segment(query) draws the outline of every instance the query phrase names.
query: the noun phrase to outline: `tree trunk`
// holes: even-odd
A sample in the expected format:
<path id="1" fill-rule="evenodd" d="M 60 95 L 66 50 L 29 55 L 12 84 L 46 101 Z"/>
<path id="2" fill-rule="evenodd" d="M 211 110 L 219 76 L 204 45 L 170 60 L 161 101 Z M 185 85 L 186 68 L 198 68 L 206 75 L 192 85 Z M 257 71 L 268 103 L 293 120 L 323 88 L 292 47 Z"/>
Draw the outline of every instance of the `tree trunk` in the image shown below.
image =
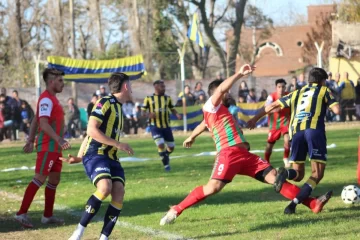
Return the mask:
<path id="1" fill-rule="evenodd" d="M 240 42 L 241 28 L 243 24 L 245 7 L 246 3 L 246 0 L 240 0 L 235 3 L 236 13 L 236 20 L 234 24 L 233 25 L 233 38 L 230 43 L 228 63 L 228 76 L 232 76 L 235 72 L 236 64 L 236 60 L 238 52 Z"/>
<path id="2" fill-rule="evenodd" d="M 100 0 L 96 0 L 95 5 L 96 18 L 96 22 L 98 30 L 98 34 L 99 48 L 102 53 L 104 53 L 106 49 L 105 43 L 104 40 L 103 32 L 102 27 L 101 15 Z"/>

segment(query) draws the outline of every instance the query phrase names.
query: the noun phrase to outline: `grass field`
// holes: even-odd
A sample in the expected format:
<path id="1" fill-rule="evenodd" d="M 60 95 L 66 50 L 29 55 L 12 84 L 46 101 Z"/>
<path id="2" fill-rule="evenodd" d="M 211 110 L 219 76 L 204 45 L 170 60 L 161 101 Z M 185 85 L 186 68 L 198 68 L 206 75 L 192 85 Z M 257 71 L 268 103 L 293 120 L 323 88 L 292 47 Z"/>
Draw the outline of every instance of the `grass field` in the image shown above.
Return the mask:
<path id="1" fill-rule="evenodd" d="M 169 206 L 178 203 L 196 186 L 206 183 L 211 173 L 214 156 L 193 157 L 193 154 L 215 150 L 210 136 L 200 137 L 192 149 L 184 149 L 180 146 L 185 137 L 181 136 L 176 137 L 177 148 L 173 156 L 186 155 L 172 160 L 172 173 L 164 173 L 160 160 L 140 162 L 123 162 L 127 181 L 124 208 L 120 218 L 120 226 L 116 226 L 111 239 L 284 239 L 360 239 L 360 205 L 347 206 L 343 203 L 340 196 L 343 186 L 356 183 L 357 151 L 357 141 L 360 134 L 359 125 L 353 129 L 327 131 L 328 144 L 336 143 L 336 147 L 328 150 L 328 164 L 324 179 L 312 194 L 319 195 L 330 189 L 334 189 L 334 196 L 322 212 L 316 216 L 303 206 L 298 206 L 296 215 L 286 216 L 282 213 L 288 201 L 274 192 L 272 187 L 253 180 L 247 177 L 239 176 L 220 193 L 207 199 L 202 203 L 185 211 L 177 220 L 175 224 L 163 227 L 159 227 L 159 221 Z M 33 170 L 6 172 L 0 172 L 0 239 L 34 239 L 38 240 L 49 239 L 68 239 L 80 219 L 77 215 L 81 213 L 88 198 L 95 189 L 85 175 L 82 165 L 71 166 L 64 164 L 61 184 L 58 188 L 56 201 L 57 207 L 55 213 L 66 220 L 65 226 L 43 226 L 40 222 L 43 209 L 44 187 L 40 189 L 28 213 L 36 227 L 31 230 L 25 230 L 13 220 L 13 216 L 18 209 L 25 189 L 33 175 Z M 35 154 L 27 155 L 23 154 L 19 145 L 0 149 L 0 171 L 11 167 L 34 166 Z M 157 158 L 156 147 L 149 137 L 139 139 L 125 139 L 133 148 L 138 158 Z M 101 221 L 108 204 L 105 200 L 96 220 L 88 226 L 84 239 L 98 239 L 102 225 Z M 247 135 L 247 139 L 251 144 L 251 149 L 263 149 L 265 145 L 266 133 Z M 282 152 L 275 152 L 272 156 L 272 165 L 277 166 L 282 165 Z M 73 144 L 73 149 L 69 152 L 76 153 L 79 144 Z M 274 148 L 279 148 L 283 145 L 279 141 Z M 306 179 L 310 173 L 309 168 L 307 168 Z"/>

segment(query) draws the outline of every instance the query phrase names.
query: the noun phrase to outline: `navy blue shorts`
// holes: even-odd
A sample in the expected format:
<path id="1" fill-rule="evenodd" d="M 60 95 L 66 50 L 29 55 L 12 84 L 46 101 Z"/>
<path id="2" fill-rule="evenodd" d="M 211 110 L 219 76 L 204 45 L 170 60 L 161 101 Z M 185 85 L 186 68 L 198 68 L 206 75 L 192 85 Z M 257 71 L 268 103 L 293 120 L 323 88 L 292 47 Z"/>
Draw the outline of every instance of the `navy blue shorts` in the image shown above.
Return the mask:
<path id="1" fill-rule="evenodd" d="M 151 133 L 154 140 L 160 139 L 161 138 L 165 140 L 163 141 L 170 142 L 174 142 L 174 139 L 171 128 L 170 127 L 166 128 L 158 128 L 155 126 L 150 126 Z"/>
<path id="2" fill-rule="evenodd" d="M 91 179 L 92 183 L 96 186 L 97 182 L 102 179 L 110 179 L 114 182 L 115 181 L 119 181 L 123 183 L 124 186 L 125 184 L 125 176 L 124 171 L 119 161 L 117 161 L 113 160 L 106 156 L 101 155 L 89 156 L 85 155 L 83 158 L 83 165 L 84 165 L 87 176 Z"/>
<path id="3" fill-rule="evenodd" d="M 327 157 L 327 147 L 326 149 L 327 142 L 325 132 L 324 130 L 308 129 L 295 133 L 292 138 L 291 143 L 291 153 L 290 162 L 299 163 L 304 163 L 306 159 L 307 154 L 309 154 L 309 160 L 324 163 L 326 163 Z"/>

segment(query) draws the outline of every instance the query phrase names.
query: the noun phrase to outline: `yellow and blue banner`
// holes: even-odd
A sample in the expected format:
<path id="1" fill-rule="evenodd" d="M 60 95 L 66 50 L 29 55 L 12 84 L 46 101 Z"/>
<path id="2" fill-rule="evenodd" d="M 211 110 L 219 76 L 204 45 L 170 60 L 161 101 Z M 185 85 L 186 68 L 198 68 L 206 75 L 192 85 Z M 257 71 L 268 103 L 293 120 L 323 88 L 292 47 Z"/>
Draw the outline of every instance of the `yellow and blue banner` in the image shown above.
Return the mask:
<path id="1" fill-rule="evenodd" d="M 258 111 L 264 106 L 265 102 L 260 102 L 258 103 L 238 103 L 237 105 L 238 121 L 241 127 L 245 127 L 248 121 L 257 114 Z M 187 124 L 188 122 L 187 130 L 192 130 L 199 124 L 200 124 L 203 119 L 202 105 L 198 105 L 196 106 L 190 106 L 186 108 L 187 112 Z M 171 123 L 170 121 L 170 127 L 174 130 L 183 130 L 184 128 L 183 124 L 183 120 L 178 120 L 172 113 L 170 116 Z M 258 127 L 265 126 L 267 123 L 267 115 L 258 121 L 257 124 Z M 182 107 L 176 107 L 175 109 L 182 115 Z"/>
<path id="2" fill-rule="evenodd" d="M 198 21 L 198 18 L 197 13 L 194 13 L 193 17 L 192 22 L 189 27 L 187 35 L 189 39 L 195 42 L 202 48 L 204 48 L 204 44 L 202 36 L 200 32 Z"/>
<path id="3" fill-rule="evenodd" d="M 65 73 L 64 79 L 69 81 L 73 81 L 81 83 L 107 83 L 108 79 L 113 72 L 122 72 L 126 74 L 130 77 L 130 80 L 135 80 L 140 78 L 145 72 L 145 68 L 142 54 L 134 56 L 116 59 L 108 60 L 84 60 L 68 58 L 57 56 L 48 56 L 47 59 L 48 63 L 48 67 L 53 68 L 59 69 Z"/>

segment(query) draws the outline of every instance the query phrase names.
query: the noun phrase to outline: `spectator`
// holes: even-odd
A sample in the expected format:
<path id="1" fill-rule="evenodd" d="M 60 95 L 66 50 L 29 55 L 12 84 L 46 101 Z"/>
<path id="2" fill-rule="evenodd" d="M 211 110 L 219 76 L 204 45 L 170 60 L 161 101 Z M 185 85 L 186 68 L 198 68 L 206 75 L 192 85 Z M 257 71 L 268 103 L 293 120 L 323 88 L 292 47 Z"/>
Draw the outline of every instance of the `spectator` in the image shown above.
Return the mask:
<path id="1" fill-rule="evenodd" d="M 237 121 L 240 125 L 238 117 L 238 113 L 240 109 L 236 104 L 235 100 L 231 97 L 230 96 L 229 103 L 230 104 L 228 108 L 229 111 L 236 121 L 236 123 Z M 241 127 L 243 127 L 242 125 Z"/>
<path id="2" fill-rule="evenodd" d="M 357 86 L 355 88 L 356 98 L 355 102 L 356 114 L 357 120 L 360 120 L 360 78 L 358 78 L 357 82 Z"/>
<path id="3" fill-rule="evenodd" d="M 138 129 L 141 125 L 142 114 L 141 109 L 141 104 L 138 102 L 136 102 L 133 110 L 133 120 L 134 134 L 138 134 Z"/>
<path id="4" fill-rule="evenodd" d="M 90 102 L 87 107 L 87 114 L 88 118 L 90 117 L 91 113 L 92 110 L 95 104 L 98 99 L 98 95 L 94 94 L 93 95 Z"/>
<path id="5" fill-rule="evenodd" d="M 330 72 L 328 72 L 328 79 L 326 81 L 326 85 L 329 89 L 335 98 L 336 98 L 337 94 L 336 90 L 337 86 L 335 81 L 336 80 L 332 79 L 332 73 Z M 327 122 L 331 122 L 335 120 L 336 120 L 336 116 L 330 109 L 326 109 L 326 120 Z M 338 73 L 339 77 L 340 79 L 340 75 Z"/>
<path id="6" fill-rule="evenodd" d="M 185 85 L 184 90 L 184 92 L 181 92 L 178 97 L 178 103 L 180 100 L 180 103 L 184 94 L 185 97 L 186 106 L 193 106 L 195 103 L 195 98 L 193 94 L 191 93 L 191 89 L 189 85 Z M 180 107 L 182 105 L 181 103 Z"/>
<path id="7" fill-rule="evenodd" d="M 249 93 L 249 90 L 247 85 L 245 81 L 242 81 L 239 86 L 238 97 L 242 96 L 242 98 L 243 96 L 245 100 L 246 99 Z"/>
<path id="8" fill-rule="evenodd" d="M 303 73 L 302 72 L 299 76 L 298 83 L 297 81 L 298 85 L 298 86 L 300 89 L 306 85 L 306 83 L 305 78 Z"/>
<path id="9" fill-rule="evenodd" d="M 238 103 L 246 103 L 246 98 L 245 100 L 244 96 L 239 96 L 238 101 Z"/>
<path id="10" fill-rule="evenodd" d="M 246 100 L 247 103 L 257 103 L 258 101 L 256 97 L 256 93 L 254 88 L 250 89 L 250 90 Z"/>
<path id="11" fill-rule="evenodd" d="M 202 94 L 198 96 L 200 97 L 195 101 L 195 105 L 201 105 L 205 104 L 206 100 L 206 99 L 205 95 Z"/>
<path id="12" fill-rule="evenodd" d="M 124 125 L 123 130 L 125 134 L 130 134 L 130 131 L 132 127 L 133 121 L 134 107 L 134 103 L 131 101 L 126 101 L 122 106 L 123 113 L 125 117 L 124 118 Z"/>
<path id="13" fill-rule="evenodd" d="M 69 98 L 67 104 L 68 102 L 67 107 L 64 108 L 65 116 L 65 123 L 67 127 L 67 131 L 68 137 L 76 138 L 76 130 L 78 127 L 78 126 L 80 119 L 80 112 L 78 108 L 75 104 L 73 98 Z"/>
<path id="14" fill-rule="evenodd" d="M 13 123 L 12 116 L 11 106 L 10 105 L 12 100 L 10 97 L 11 101 L 6 102 L 7 96 L 3 94 L 0 94 L 0 102 L 2 102 L 4 106 L 3 107 L 2 112 L 4 119 L 5 134 L 6 138 L 11 138 L 11 131 Z M 1 92 L 3 92 L 2 90 Z"/>
<path id="15" fill-rule="evenodd" d="M 216 79 L 214 80 L 219 80 L 223 81 L 224 80 L 222 76 L 222 73 L 221 72 L 217 72 Z"/>
<path id="16" fill-rule="evenodd" d="M 109 95 L 106 91 L 105 87 L 106 86 L 102 85 L 100 87 L 100 97 L 104 97 Z"/>
<path id="17" fill-rule="evenodd" d="M 7 96 L 7 92 L 6 88 L 2 87 L 0 91 L 0 94 L 3 94 L 5 97 L 4 104 L 9 106 L 13 105 L 12 104 L 13 99 L 11 97 Z"/>
<path id="18" fill-rule="evenodd" d="M 197 99 L 198 101 L 201 95 L 204 97 L 204 98 L 206 102 L 206 94 L 204 90 L 202 88 L 202 84 L 201 82 L 197 82 L 195 86 L 194 96 L 195 98 L 195 102 Z"/>
<path id="19" fill-rule="evenodd" d="M 5 137 L 4 136 L 6 131 L 5 128 L 5 120 L 3 112 L 5 106 L 4 102 L 0 102 L 0 142 L 4 140 Z"/>
<path id="20" fill-rule="evenodd" d="M 22 101 L 19 97 L 18 92 L 17 90 L 13 90 L 12 95 L 12 102 L 11 106 L 12 110 L 12 117 L 13 123 L 12 127 L 13 135 L 13 139 L 16 140 L 18 139 L 18 133 L 21 127 L 22 121 L 21 113 L 22 109 L 21 110 Z"/>
<path id="21" fill-rule="evenodd" d="M 268 97 L 268 94 L 266 90 L 264 88 L 261 93 L 261 98 L 260 96 L 259 102 L 266 101 Z"/>
<path id="22" fill-rule="evenodd" d="M 21 116 L 22 120 L 20 124 L 20 130 L 24 132 L 26 137 L 25 137 L 27 141 L 31 120 L 31 114 L 27 106 L 25 101 L 21 101 Z"/>
<path id="23" fill-rule="evenodd" d="M 299 89 L 299 85 L 298 85 L 296 76 L 293 76 L 291 79 L 291 83 L 288 85 L 287 92 L 289 92 L 289 93 L 298 89 Z"/>
<path id="24" fill-rule="evenodd" d="M 340 106 L 341 110 L 340 119 L 342 122 L 346 120 L 346 116 L 347 114 L 350 122 L 354 119 L 352 117 L 355 113 L 354 108 L 356 95 L 355 94 L 355 89 L 354 84 L 350 79 L 349 81 L 349 76 L 347 72 L 344 72 L 344 79 L 341 83 L 336 79 L 335 79 L 337 86 L 337 91 L 340 97 Z"/>

